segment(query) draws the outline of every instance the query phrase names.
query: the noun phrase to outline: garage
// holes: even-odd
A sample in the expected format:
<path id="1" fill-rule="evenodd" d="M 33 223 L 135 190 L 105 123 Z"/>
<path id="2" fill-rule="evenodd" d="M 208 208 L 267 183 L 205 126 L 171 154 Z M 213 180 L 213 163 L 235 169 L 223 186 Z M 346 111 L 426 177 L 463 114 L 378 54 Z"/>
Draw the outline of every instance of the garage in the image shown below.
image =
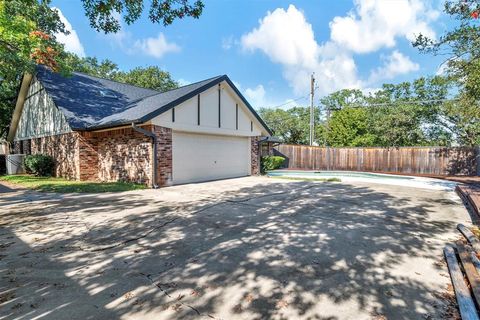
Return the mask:
<path id="1" fill-rule="evenodd" d="M 172 136 L 172 152 L 173 184 L 179 184 L 206 181 L 219 179 L 239 177 L 250 175 L 250 138 L 248 137 L 225 135 L 202 134 L 177 131 L 173 131 Z"/>

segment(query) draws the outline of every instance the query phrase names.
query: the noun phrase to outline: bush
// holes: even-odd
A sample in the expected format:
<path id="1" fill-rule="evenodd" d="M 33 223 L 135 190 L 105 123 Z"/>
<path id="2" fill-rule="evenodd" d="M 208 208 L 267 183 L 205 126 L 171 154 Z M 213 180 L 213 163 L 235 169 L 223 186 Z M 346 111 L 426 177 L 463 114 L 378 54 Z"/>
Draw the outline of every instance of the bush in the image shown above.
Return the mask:
<path id="1" fill-rule="evenodd" d="M 54 161 L 52 157 L 47 155 L 37 154 L 39 155 L 27 155 L 24 160 L 24 166 L 27 173 L 33 174 L 37 176 L 52 176 L 54 169 Z"/>
<path id="2" fill-rule="evenodd" d="M 273 170 L 277 169 L 281 167 L 285 160 L 285 158 L 280 156 L 265 156 L 261 158 L 261 169 L 263 174 L 267 171 Z"/>

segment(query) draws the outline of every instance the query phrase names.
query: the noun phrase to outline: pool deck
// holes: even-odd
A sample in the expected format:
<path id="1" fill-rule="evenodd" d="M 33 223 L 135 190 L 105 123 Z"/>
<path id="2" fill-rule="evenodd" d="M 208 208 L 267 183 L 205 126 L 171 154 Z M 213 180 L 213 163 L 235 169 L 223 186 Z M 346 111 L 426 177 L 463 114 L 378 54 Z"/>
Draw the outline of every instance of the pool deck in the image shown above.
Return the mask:
<path id="1" fill-rule="evenodd" d="M 405 173 L 388 172 L 378 171 L 369 171 L 364 173 L 383 174 L 401 176 L 406 176 L 426 178 L 430 178 L 444 180 L 452 182 L 462 183 L 476 186 L 480 188 L 480 176 L 458 176 L 450 175 L 450 176 L 431 174 Z M 285 171 L 329 171 L 327 170 L 314 170 L 294 169 L 290 169 L 286 168 L 280 170 Z M 355 171 L 344 171 L 347 172 L 357 172 Z M 339 172 L 340 170 L 333 170 Z"/>

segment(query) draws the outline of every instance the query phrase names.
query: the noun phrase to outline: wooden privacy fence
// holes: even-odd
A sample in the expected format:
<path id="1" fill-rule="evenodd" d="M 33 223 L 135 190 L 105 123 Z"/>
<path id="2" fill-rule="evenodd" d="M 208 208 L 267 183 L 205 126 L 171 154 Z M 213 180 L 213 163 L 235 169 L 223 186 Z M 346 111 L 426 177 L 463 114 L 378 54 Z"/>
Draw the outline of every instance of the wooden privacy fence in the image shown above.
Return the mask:
<path id="1" fill-rule="evenodd" d="M 274 153 L 286 158 L 285 166 L 290 169 L 319 170 L 339 170 L 419 174 L 452 175 L 478 175 L 480 163 L 477 159 L 479 155 L 478 148 L 470 147 L 413 147 L 383 148 L 377 147 L 355 148 L 332 148 L 282 144 L 274 148 Z"/>

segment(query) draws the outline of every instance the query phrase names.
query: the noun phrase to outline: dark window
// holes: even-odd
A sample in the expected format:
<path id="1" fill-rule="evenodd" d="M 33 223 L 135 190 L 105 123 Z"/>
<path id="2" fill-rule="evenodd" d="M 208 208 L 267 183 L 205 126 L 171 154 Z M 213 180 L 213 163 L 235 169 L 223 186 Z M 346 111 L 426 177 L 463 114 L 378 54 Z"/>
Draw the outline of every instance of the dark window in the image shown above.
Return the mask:
<path id="1" fill-rule="evenodd" d="M 219 83 L 218 88 L 218 126 L 220 129 L 221 125 L 221 86 Z"/>
<path id="2" fill-rule="evenodd" d="M 251 130 L 253 133 L 253 121 L 251 121 Z"/>
<path id="3" fill-rule="evenodd" d="M 175 122 L 175 108 L 172 108 L 172 122 Z"/>
<path id="4" fill-rule="evenodd" d="M 197 124 L 200 125 L 200 94 L 198 95 L 197 108 Z"/>
<path id="5" fill-rule="evenodd" d="M 238 130 L 238 104 L 236 104 L 236 130 Z"/>

